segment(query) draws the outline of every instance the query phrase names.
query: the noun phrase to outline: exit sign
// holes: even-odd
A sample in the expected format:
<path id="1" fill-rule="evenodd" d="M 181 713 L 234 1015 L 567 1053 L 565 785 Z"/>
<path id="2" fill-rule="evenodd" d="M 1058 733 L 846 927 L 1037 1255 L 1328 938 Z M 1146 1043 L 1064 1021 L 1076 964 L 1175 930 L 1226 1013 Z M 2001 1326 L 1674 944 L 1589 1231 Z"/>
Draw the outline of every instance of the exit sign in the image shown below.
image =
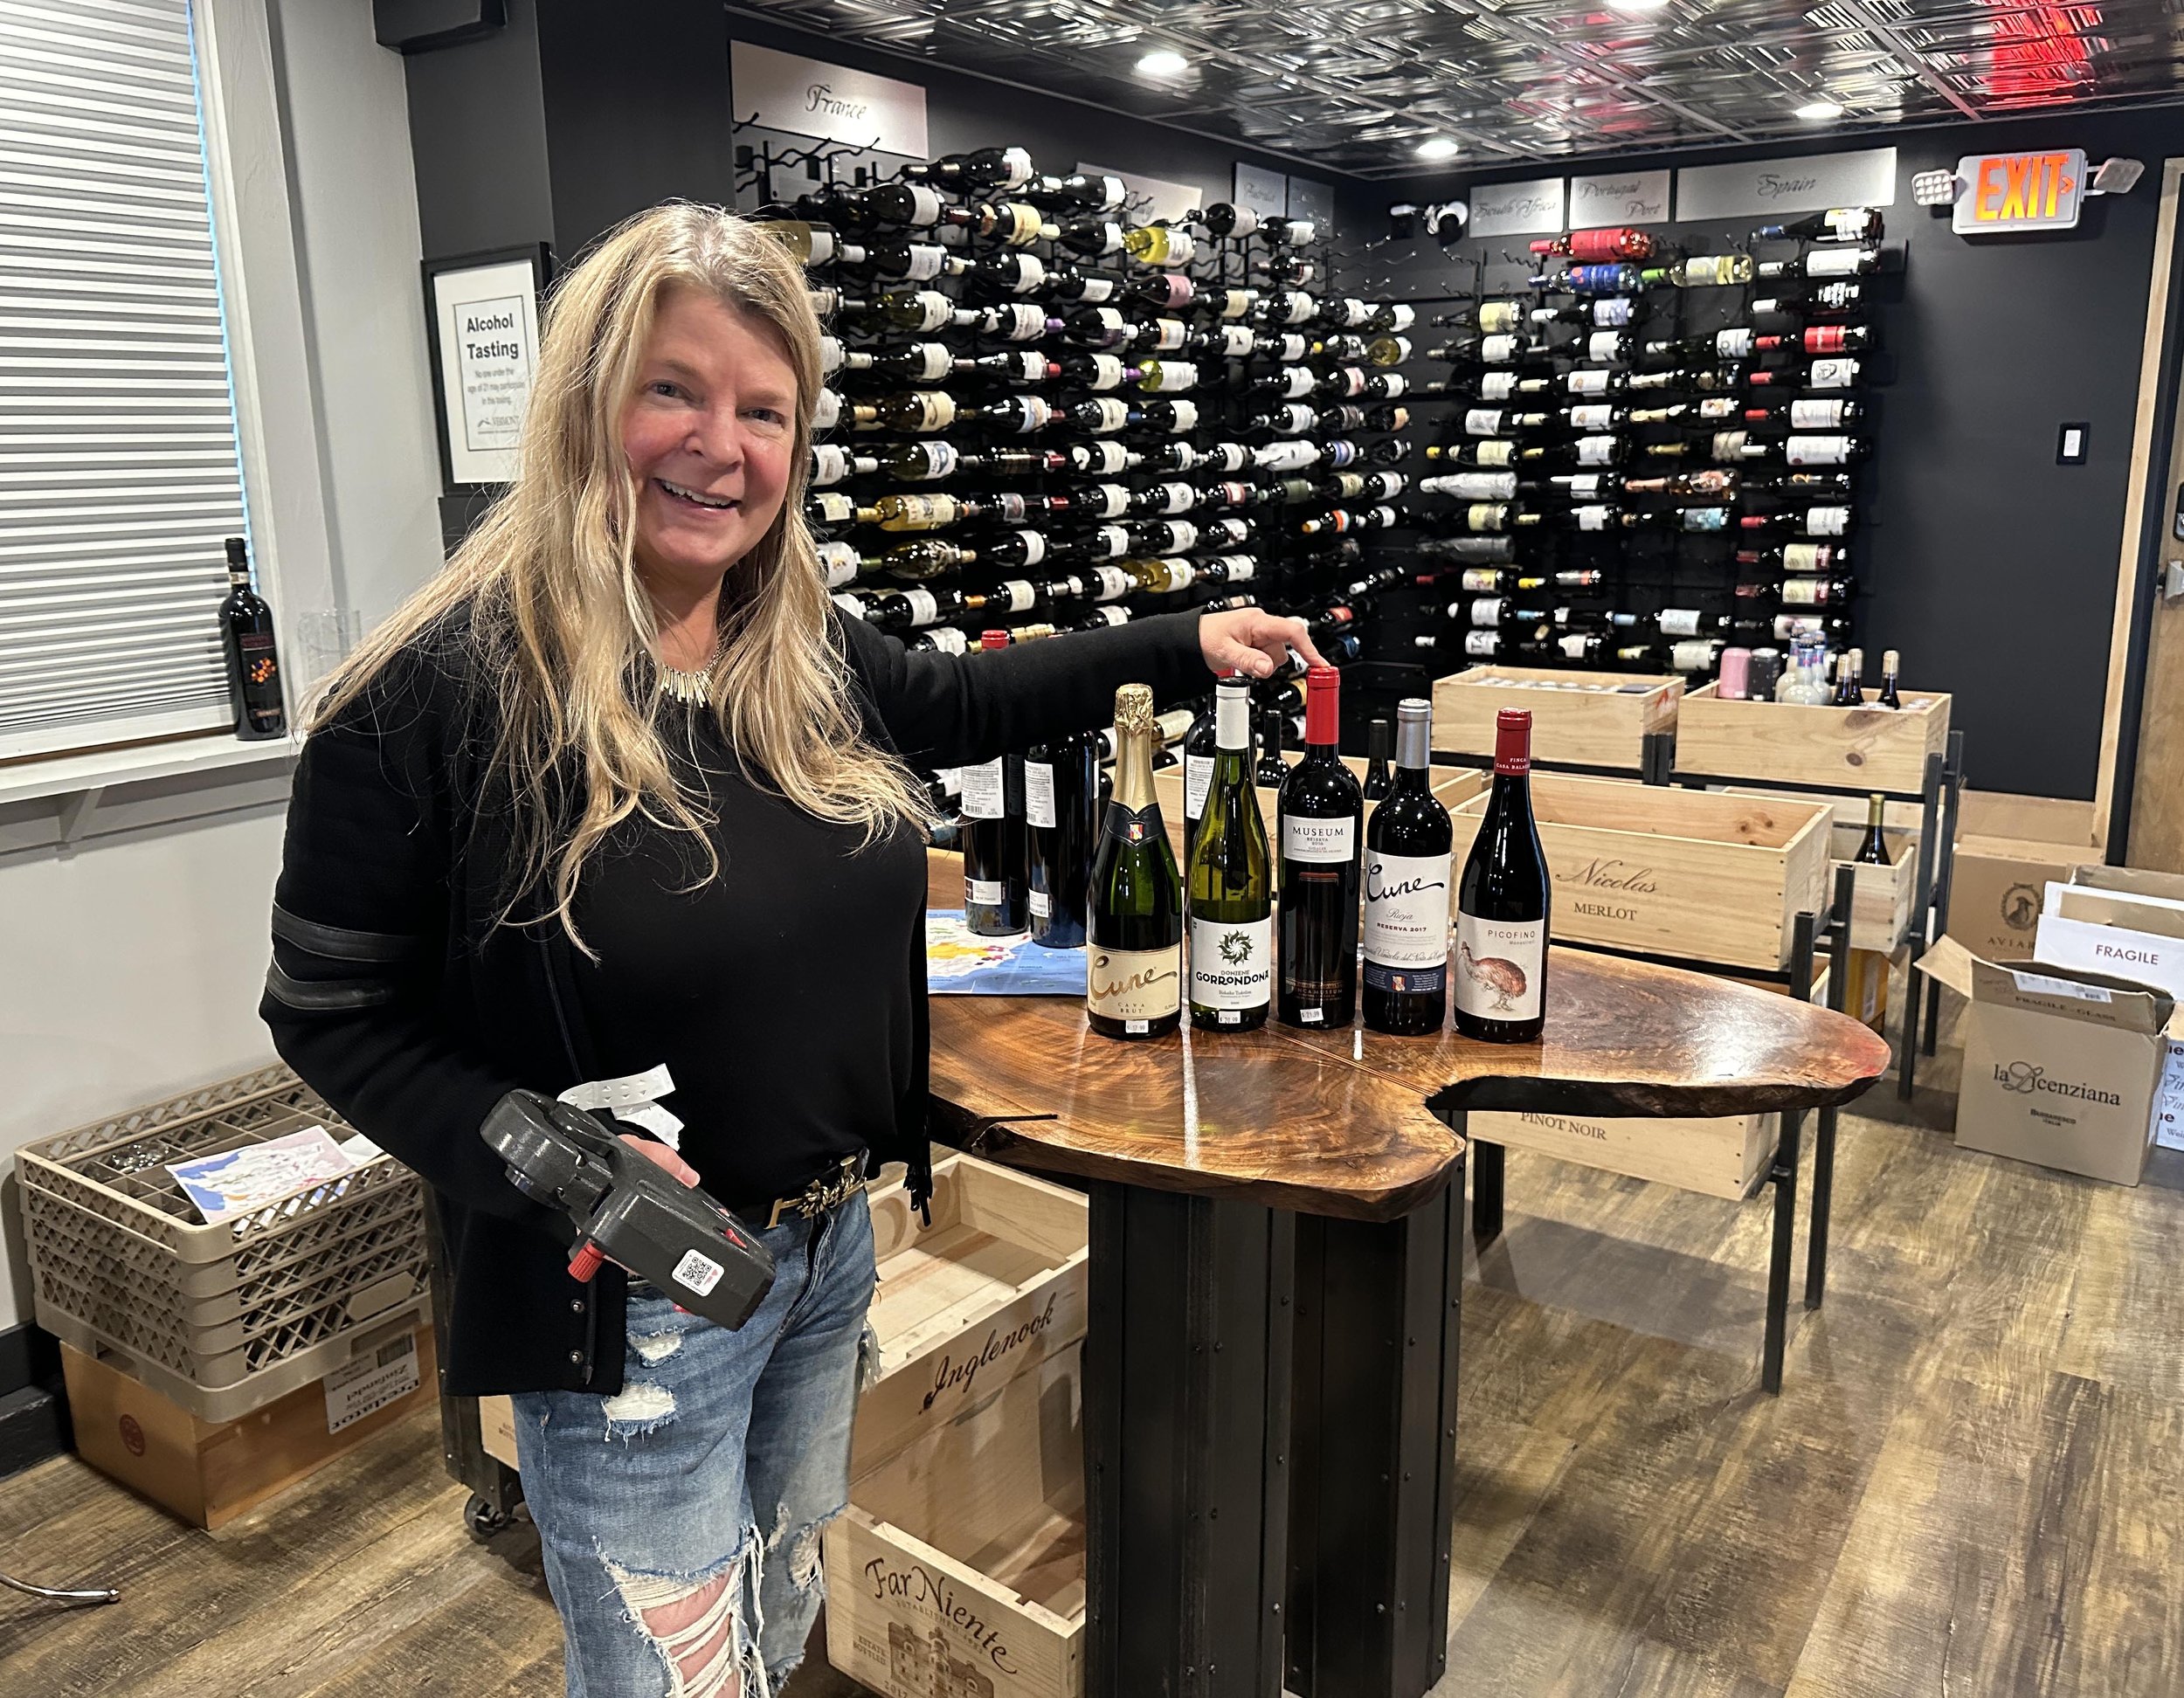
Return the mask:
<path id="1" fill-rule="evenodd" d="M 1962 186 L 1953 209 L 1952 228 L 1959 234 L 1972 234 L 2069 229 L 2077 224 L 2090 176 L 2083 148 L 2056 151 L 1967 155 L 1959 160 L 1956 174 Z"/>

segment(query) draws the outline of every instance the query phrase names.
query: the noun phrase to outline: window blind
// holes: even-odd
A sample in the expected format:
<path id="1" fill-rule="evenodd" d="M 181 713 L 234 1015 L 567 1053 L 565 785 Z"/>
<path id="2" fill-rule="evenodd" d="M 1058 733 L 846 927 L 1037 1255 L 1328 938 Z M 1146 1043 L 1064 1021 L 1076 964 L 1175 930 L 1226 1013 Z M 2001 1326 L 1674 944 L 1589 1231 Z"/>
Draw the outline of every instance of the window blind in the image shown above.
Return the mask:
<path id="1" fill-rule="evenodd" d="M 243 490 L 209 201 L 188 0 L 0 0 L 0 759 L 220 727 L 232 721 L 216 612 L 227 590 L 222 540 L 245 531 Z"/>

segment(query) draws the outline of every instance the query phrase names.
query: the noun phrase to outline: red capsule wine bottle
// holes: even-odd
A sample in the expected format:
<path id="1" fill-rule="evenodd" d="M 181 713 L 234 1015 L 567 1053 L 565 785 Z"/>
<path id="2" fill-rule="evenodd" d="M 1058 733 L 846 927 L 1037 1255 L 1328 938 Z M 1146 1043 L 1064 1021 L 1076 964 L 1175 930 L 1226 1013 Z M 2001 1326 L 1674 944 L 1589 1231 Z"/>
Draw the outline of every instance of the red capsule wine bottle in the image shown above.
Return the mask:
<path id="1" fill-rule="evenodd" d="M 1535 1042 L 1544 1028 L 1552 884 L 1529 797 L 1531 712 L 1503 709 L 1497 715 L 1493 789 L 1460 880 L 1457 900 L 1455 1020 L 1462 1035 L 1483 1042 Z"/>
<path id="2" fill-rule="evenodd" d="M 1358 781 L 1339 758 L 1339 673 L 1332 666 L 1313 666 L 1307 673 L 1307 719 L 1304 757 L 1289 771 L 1281 790 L 1280 963 L 1279 1016 L 1284 1023 L 1308 1027 L 1340 1027 L 1351 1023 L 1355 1004 L 1363 797 Z"/>

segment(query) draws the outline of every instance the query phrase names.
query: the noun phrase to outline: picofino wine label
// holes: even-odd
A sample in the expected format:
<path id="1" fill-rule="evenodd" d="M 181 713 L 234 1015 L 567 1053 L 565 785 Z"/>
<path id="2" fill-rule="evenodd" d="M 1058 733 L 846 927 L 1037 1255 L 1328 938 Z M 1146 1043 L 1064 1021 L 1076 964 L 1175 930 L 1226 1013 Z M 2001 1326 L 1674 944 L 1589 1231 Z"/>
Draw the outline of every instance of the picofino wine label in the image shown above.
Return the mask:
<path id="1" fill-rule="evenodd" d="M 1523 1020 L 1540 1016 L 1547 925 L 1545 920 L 1500 921 L 1460 912 L 1457 917 L 1457 966 L 1455 981 L 1457 1007 L 1466 1014 L 1496 1020 Z"/>

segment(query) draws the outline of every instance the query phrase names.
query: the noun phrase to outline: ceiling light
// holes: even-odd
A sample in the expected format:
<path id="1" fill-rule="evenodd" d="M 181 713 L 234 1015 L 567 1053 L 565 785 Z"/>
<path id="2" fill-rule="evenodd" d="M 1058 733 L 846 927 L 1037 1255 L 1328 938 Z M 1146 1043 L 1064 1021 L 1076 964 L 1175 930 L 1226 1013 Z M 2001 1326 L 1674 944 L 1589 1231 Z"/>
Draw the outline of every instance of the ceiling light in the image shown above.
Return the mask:
<path id="1" fill-rule="evenodd" d="M 1168 78 L 1179 75 L 1189 70 L 1189 61 L 1179 52 L 1165 49 L 1158 49 L 1146 53 L 1137 61 L 1136 69 L 1142 75 L 1158 78 Z"/>
<path id="2" fill-rule="evenodd" d="M 1846 110 L 1839 102 L 1822 98 L 1803 104 L 1795 108 L 1794 116 L 1802 121 L 1812 122 L 1824 122 L 1842 117 Z"/>
<path id="3" fill-rule="evenodd" d="M 1420 143 L 1415 149 L 1417 157 L 1429 161 L 1444 161 L 1455 157 L 1460 150 L 1458 142 L 1448 137 L 1434 137 Z"/>

